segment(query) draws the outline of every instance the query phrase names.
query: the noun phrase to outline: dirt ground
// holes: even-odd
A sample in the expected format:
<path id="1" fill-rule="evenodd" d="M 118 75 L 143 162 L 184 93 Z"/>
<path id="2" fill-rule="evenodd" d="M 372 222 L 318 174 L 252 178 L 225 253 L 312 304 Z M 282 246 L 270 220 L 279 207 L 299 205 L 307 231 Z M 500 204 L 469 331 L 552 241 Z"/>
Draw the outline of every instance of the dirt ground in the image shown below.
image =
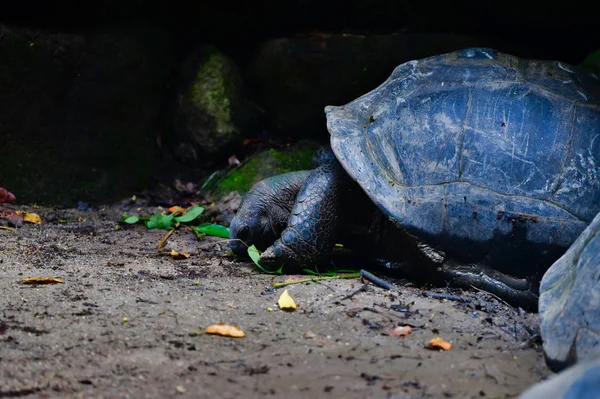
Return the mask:
<path id="1" fill-rule="evenodd" d="M 188 259 L 177 260 L 155 249 L 165 231 L 147 229 L 142 225 L 115 225 L 123 211 L 131 213 L 136 204 L 120 203 L 91 211 L 13 206 L 7 208 L 34 211 L 42 217 L 42 225 L 26 224 L 11 231 L 0 228 L 0 398 L 22 397 L 99 398 L 248 398 L 271 397 L 288 399 L 309 397 L 378 398 L 512 398 L 550 374 L 543 361 L 539 341 L 537 316 L 508 306 L 483 292 L 459 292 L 469 303 L 423 297 L 423 287 L 412 287 L 409 282 L 397 282 L 399 291 L 387 291 L 371 284 L 363 291 L 345 299 L 363 285 L 359 279 L 331 280 L 286 286 L 299 307 L 294 313 L 279 310 L 277 300 L 284 288 L 272 289 L 272 284 L 291 277 L 262 274 L 249 262 L 227 254 L 226 240 L 212 237 L 199 241 L 191 232 L 180 230 L 171 236 L 164 248 L 192 254 Z M 219 322 L 237 325 L 247 334 L 243 339 L 202 334 L 208 325 Z M 63 284 L 30 286 L 21 284 L 22 277 L 61 277 Z M 426 349 L 428 341 L 438 336 L 453 344 L 449 351 Z M 397 326 L 411 325 L 413 333 L 403 338 L 386 333 Z M 156 208 L 141 209 L 141 213 L 152 214 Z"/>

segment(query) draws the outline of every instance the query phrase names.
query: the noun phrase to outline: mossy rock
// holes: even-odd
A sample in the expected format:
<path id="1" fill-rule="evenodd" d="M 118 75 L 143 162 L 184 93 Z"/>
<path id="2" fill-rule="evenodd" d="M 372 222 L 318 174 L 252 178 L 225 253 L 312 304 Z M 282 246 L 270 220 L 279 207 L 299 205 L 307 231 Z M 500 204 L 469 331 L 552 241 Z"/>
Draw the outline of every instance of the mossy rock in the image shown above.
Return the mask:
<path id="1" fill-rule="evenodd" d="M 228 57 L 213 46 L 202 46 L 193 52 L 183 63 L 179 75 L 179 82 L 173 98 L 166 128 L 170 138 L 168 143 L 178 160 L 186 165 L 208 167 L 213 165 L 241 142 L 246 134 L 251 131 L 257 120 L 258 115 L 255 107 L 246 99 L 241 75 L 235 63 Z"/>
<path id="2" fill-rule="evenodd" d="M 236 191 L 242 194 L 247 192 L 253 184 L 268 177 L 293 171 L 310 169 L 313 153 L 320 146 L 316 143 L 306 141 L 283 149 L 271 148 L 263 151 L 254 156 L 237 169 L 221 180 L 213 191 L 213 195 L 218 198 L 231 192 Z"/>

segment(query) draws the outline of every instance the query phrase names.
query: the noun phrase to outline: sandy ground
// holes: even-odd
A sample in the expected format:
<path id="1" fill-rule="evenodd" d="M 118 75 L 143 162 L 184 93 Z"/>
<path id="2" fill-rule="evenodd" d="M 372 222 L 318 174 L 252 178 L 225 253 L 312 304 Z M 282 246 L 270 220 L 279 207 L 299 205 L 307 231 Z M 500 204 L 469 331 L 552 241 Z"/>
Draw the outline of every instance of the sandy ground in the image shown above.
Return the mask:
<path id="1" fill-rule="evenodd" d="M 131 213 L 132 205 L 115 204 L 91 212 L 71 209 L 12 207 L 37 212 L 44 220 L 42 225 L 26 224 L 11 231 L 0 229 L 0 398 L 20 397 L 101 398 L 250 398 L 269 397 L 290 399 L 311 397 L 376 398 L 512 398 L 549 374 L 540 351 L 537 316 L 512 308 L 481 292 L 459 292 L 469 303 L 423 297 L 423 287 L 415 287 L 406 282 L 397 282 L 399 291 L 387 291 L 371 284 L 363 291 L 344 299 L 363 285 L 359 279 L 333 280 L 292 285 L 286 287 L 300 307 L 293 313 L 278 309 L 277 300 L 284 288 L 274 290 L 271 285 L 291 277 L 261 274 L 250 262 L 228 255 L 225 240 L 212 237 L 199 242 L 190 231 L 177 231 L 167 242 L 164 249 L 190 253 L 190 257 L 179 261 L 155 249 L 165 231 L 147 229 L 142 225 L 114 227 L 123 210 Z M 208 325 L 219 322 L 237 325 L 247 334 L 243 339 L 202 334 Z M 61 277 L 63 284 L 30 286 L 21 284 L 22 277 Z M 427 350 L 428 340 L 439 336 L 452 343 L 450 351 Z M 412 334 L 402 337 L 388 335 L 390 328 L 411 325 Z M 153 213 L 155 207 L 141 212 Z"/>

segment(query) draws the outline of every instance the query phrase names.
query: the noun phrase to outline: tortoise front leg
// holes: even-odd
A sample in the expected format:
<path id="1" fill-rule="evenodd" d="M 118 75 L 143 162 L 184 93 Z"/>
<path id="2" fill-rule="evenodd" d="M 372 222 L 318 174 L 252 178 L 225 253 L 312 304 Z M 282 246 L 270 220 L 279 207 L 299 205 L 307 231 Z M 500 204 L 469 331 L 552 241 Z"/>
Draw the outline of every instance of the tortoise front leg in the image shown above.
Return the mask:
<path id="1" fill-rule="evenodd" d="M 271 177 L 254 184 L 245 196 L 237 212 L 230 225 L 230 246 L 233 252 L 241 256 L 247 256 L 247 247 L 254 244 L 258 250 L 264 250 L 271 245 L 281 234 L 287 224 L 298 193 L 312 171 L 297 171 Z"/>
<path id="2" fill-rule="evenodd" d="M 340 215 L 342 198 L 348 191 L 349 178 L 337 160 L 331 159 L 315 169 L 307 179 L 299 193 L 292 210 L 288 224 L 278 240 L 261 255 L 258 262 L 264 266 L 279 266 L 285 264 L 299 265 L 310 267 L 329 253 L 335 242 L 341 217 Z"/>

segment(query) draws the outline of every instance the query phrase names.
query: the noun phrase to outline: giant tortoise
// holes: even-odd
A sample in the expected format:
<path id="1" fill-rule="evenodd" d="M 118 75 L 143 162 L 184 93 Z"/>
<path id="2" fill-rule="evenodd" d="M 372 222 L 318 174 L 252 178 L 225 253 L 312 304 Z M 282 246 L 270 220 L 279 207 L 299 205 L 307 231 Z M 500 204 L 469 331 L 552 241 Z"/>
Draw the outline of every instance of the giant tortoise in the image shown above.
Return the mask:
<path id="1" fill-rule="evenodd" d="M 401 271 L 414 277 L 461 287 L 477 286 L 525 308 L 536 308 L 541 275 L 564 253 L 600 210 L 600 82 L 596 76 L 561 62 L 520 58 L 487 48 L 471 48 L 401 64 L 381 86 L 345 105 L 325 107 L 332 152 L 322 151 L 319 166 L 311 171 L 293 172 L 259 181 L 246 195 L 229 229 L 233 252 L 245 255 L 247 246 L 253 244 L 263 252 L 259 260 L 260 265 L 300 264 L 308 266 L 330 261 L 329 255 L 337 242 L 354 248 L 356 256 L 372 260 L 373 264 Z"/>

